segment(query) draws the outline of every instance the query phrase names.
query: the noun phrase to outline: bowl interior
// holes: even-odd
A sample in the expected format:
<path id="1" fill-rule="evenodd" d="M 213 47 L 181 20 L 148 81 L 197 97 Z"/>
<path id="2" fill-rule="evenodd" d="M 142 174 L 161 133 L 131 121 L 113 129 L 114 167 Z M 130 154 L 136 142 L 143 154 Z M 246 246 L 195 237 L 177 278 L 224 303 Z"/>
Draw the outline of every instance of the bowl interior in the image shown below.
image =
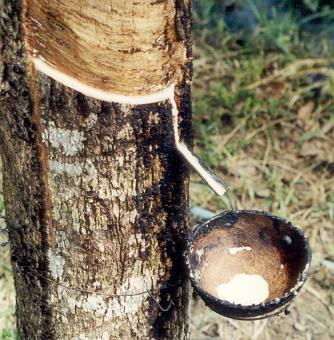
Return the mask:
<path id="1" fill-rule="evenodd" d="M 189 256 L 190 268 L 193 279 L 200 288 L 220 300 L 226 300 L 234 304 L 253 305 L 281 298 L 297 284 L 301 275 L 309 261 L 306 240 L 300 231 L 287 222 L 271 215 L 259 212 L 243 211 L 225 213 L 211 220 L 197 229 L 193 237 L 191 250 Z"/>

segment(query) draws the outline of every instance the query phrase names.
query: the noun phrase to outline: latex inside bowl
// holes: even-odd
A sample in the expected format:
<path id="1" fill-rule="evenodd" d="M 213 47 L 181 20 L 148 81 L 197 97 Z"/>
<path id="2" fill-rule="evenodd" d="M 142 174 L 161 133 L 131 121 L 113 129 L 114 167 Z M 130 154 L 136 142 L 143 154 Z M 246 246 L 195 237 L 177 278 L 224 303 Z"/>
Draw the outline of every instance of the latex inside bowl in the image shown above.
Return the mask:
<path id="1" fill-rule="evenodd" d="M 286 221 L 267 213 L 254 211 L 241 211 L 237 212 L 228 212 L 215 217 L 197 228 L 192 237 L 189 258 L 192 282 L 201 290 L 201 295 L 206 294 L 210 298 L 236 305 L 248 306 L 267 303 L 273 301 L 277 302 L 298 290 L 305 280 L 310 260 L 310 250 L 306 240 L 301 231 Z"/>

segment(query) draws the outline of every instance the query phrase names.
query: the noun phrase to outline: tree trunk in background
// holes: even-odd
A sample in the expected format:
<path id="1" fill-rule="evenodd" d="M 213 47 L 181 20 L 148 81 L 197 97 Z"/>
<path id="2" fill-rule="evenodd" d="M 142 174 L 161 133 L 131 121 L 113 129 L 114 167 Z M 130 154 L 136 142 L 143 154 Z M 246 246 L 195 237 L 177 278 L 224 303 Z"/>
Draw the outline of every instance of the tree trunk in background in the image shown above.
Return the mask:
<path id="1" fill-rule="evenodd" d="M 163 88 L 173 80 L 177 87 L 180 109 L 180 131 L 189 144 L 191 123 L 190 102 L 190 5 L 186 0 L 142 1 L 127 9 L 127 1 L 107 0 L 110 11 L 97 11 L 95 2 L 90 0 L 56 1 L 35 1 L 0 0 L 0 136 L 7 224 L 10 231 L 11 257 L 17 295 L 18 330 L 21 339 L 186 339 L 188 332 L 188 294 L 187 271 L 182 257 L 187 235 L 188 211 L 188 171 L 175 150 L 170 101 L 138 106 L 112 103 L 88 97 L 54 80 L 35 69 L 31 60 L 36 53 L 52 63 L 61 71 L 94 87 L 127 95 L 149 93 Z M 153 11 L 156 5 L 162 32 L 154 45 L 138 39 L 147 35 L 153 24 L 146 22 L 145 30 L 136 36 L 136 23 L 147 20 L 142 13 Z M 125 37 L 131 36 L 126 48 L 113 45 L 122 30 Z M 138 58 L 148 76 L 139 70 L 140 64 L 132 65 Z M 79 24 L 74 28 L 68 22 L 76 17 Z M 64 8 L 68 5 L 76 8 L 77 12 Z M 39 39 L 34 40 L 38 30 L 42 32 Z M 94 27 L 94 34 L 84 35 Z M 145 66 L 146 57 L 153 62 Z M 137 44 L 145 44 L 141 52 Z M 108 33 L 104 38 L 99 31 Z M 131 21 L 134 26 L 128 31 Z M 71 19 L 67 13 L 74 13 Z M 118 25 L 113 32 L 113 24 Z"/>

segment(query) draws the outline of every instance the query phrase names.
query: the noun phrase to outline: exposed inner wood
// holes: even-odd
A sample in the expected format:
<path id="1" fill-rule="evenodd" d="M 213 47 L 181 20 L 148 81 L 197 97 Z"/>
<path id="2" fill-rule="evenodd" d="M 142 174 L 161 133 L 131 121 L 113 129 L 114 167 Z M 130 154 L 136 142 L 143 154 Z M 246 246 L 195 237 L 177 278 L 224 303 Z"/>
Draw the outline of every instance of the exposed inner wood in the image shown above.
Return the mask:
<path id="1" fill-rule="evenodd" d="M 33 56 L 42 57 L 60 71 L 75 78 L 88 85 L 103 90 L 118 93 L 132 95 L 153 93 L 164 88 L 182 77 L 182 68 L 186 61 L 186 48 L 182 39 L 178 38 L 176 27 L 176 16 L 175 1 L 170 0 L 162 1 L 154 1 L 150 0 L 134 1 L 113 0 L 98 2 L 91 0 L 27 0 L 24 19 L 29 52 Z"/>
<path id="2" fill-rule="evenodd" d="M 120 94 L 127 95 L 125 79 L 131 81 L 132 74 L 113 64 L 118 73 L 112 72 L 107 63 L 99 66 L 82 59 L 98 50 L 97 45 L 80 45 L 90 39 L 79 39 L 72 29 L 64 25 L 64 30 L 77 39 L 71 41 L 77 48 L 67 52 L 53 48 L 61 37 L 61 29 L 51 25 L 60 18 L 75 22 L 79 31 L 87 28 L 87 21 L 75 18 L 75 11 L 93 11 L 103 21 L 108 14 L 97 12 L 92 1 L 85 1 L 85 6 L 76 6 L 80 2 L 66 1 L 67 11 L 63 10 L 66 2 L 27 1 L 24 5 L 26 15 L 22 14 L 22 0 L 0 1 L 0 32 L 0 48 L 2 52 L 0 63 L 1 104 L 0 109 L 0 150 L 3 164 L 6 223 L 10 231 L 11 257 L 17 296 L 16 315 L 21 339 L 186 339 L 188 332 L 188 279 L 183 254 L 185 249 L 188 219 L 188 169 L 174 150 L 174 134 L 167 126 L 171 126 L 171 106 L 168 100 L 146 105 L 128 105 L 111 103 L 87 97 L 40 72 L 32 72 L 32 53 L 44 58 L 62 72 L 61 64 L 77 72 L 71 76 L 82 81 L 83 74 L 101 82 L 89 69 L 92 65 L 99 71 L 105 68 L 110 74 L 110 80 L 121 83 Z M 181 82 L 177 81 L 181 139 L 190 145 L 191 139 L 190 77 L 192 64 L 188 63 L 177 70 L 184 75 Z M 156 19 L 145 12 L 148 21 L 175 16 L 174 4 L 166 0 Z M 186 45 L 190 48 L 190 6 L 184 10 L 184 28 L 187 34 Z M 144 90 L 155 84 L 148 71 L 148 78 L 139 82 Z M 44 21 L 34 22 L 31 12 L 44 13 Z M 167 22 L 163 33 L 169 37 L 172 22 Z M 41 51 L 31 46 L 33 38 Z M 74 51 L 73 64 L 69 65 L 70 56 Z M 110 21 L 117 21 L 109 10 Z M 124 51 L 124 65 L 129 55 Z M 130 15 L 122 14 L 124 19 L 129 20 Z M 160 1 L 151 6 L 162 6 Z M 26 18 L 23 31 L 22 18 Z M 34 32 L 30 25 L 37 25 Z M 116 3 L 126 7 L 128 3 Z"/>

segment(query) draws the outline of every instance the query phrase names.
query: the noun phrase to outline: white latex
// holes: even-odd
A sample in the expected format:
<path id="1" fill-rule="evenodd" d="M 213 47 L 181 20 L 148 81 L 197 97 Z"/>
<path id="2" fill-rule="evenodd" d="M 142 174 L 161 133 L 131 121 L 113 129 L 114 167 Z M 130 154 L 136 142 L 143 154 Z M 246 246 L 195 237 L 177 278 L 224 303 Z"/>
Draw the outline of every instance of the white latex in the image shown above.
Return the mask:
<path id="1" fill-rule="evenodd" d="M 240 304 L 246 306 L 255 304 L 259 304 L 265 301 L 269 295 L 268 283 L 264 280 L 262 276 L 258 275 L 240 274 L 236 274 L 229 282 L 218 285 L 216 289 L 217 295 L 219 299 L 228 301 L 235 304 Z"/>

